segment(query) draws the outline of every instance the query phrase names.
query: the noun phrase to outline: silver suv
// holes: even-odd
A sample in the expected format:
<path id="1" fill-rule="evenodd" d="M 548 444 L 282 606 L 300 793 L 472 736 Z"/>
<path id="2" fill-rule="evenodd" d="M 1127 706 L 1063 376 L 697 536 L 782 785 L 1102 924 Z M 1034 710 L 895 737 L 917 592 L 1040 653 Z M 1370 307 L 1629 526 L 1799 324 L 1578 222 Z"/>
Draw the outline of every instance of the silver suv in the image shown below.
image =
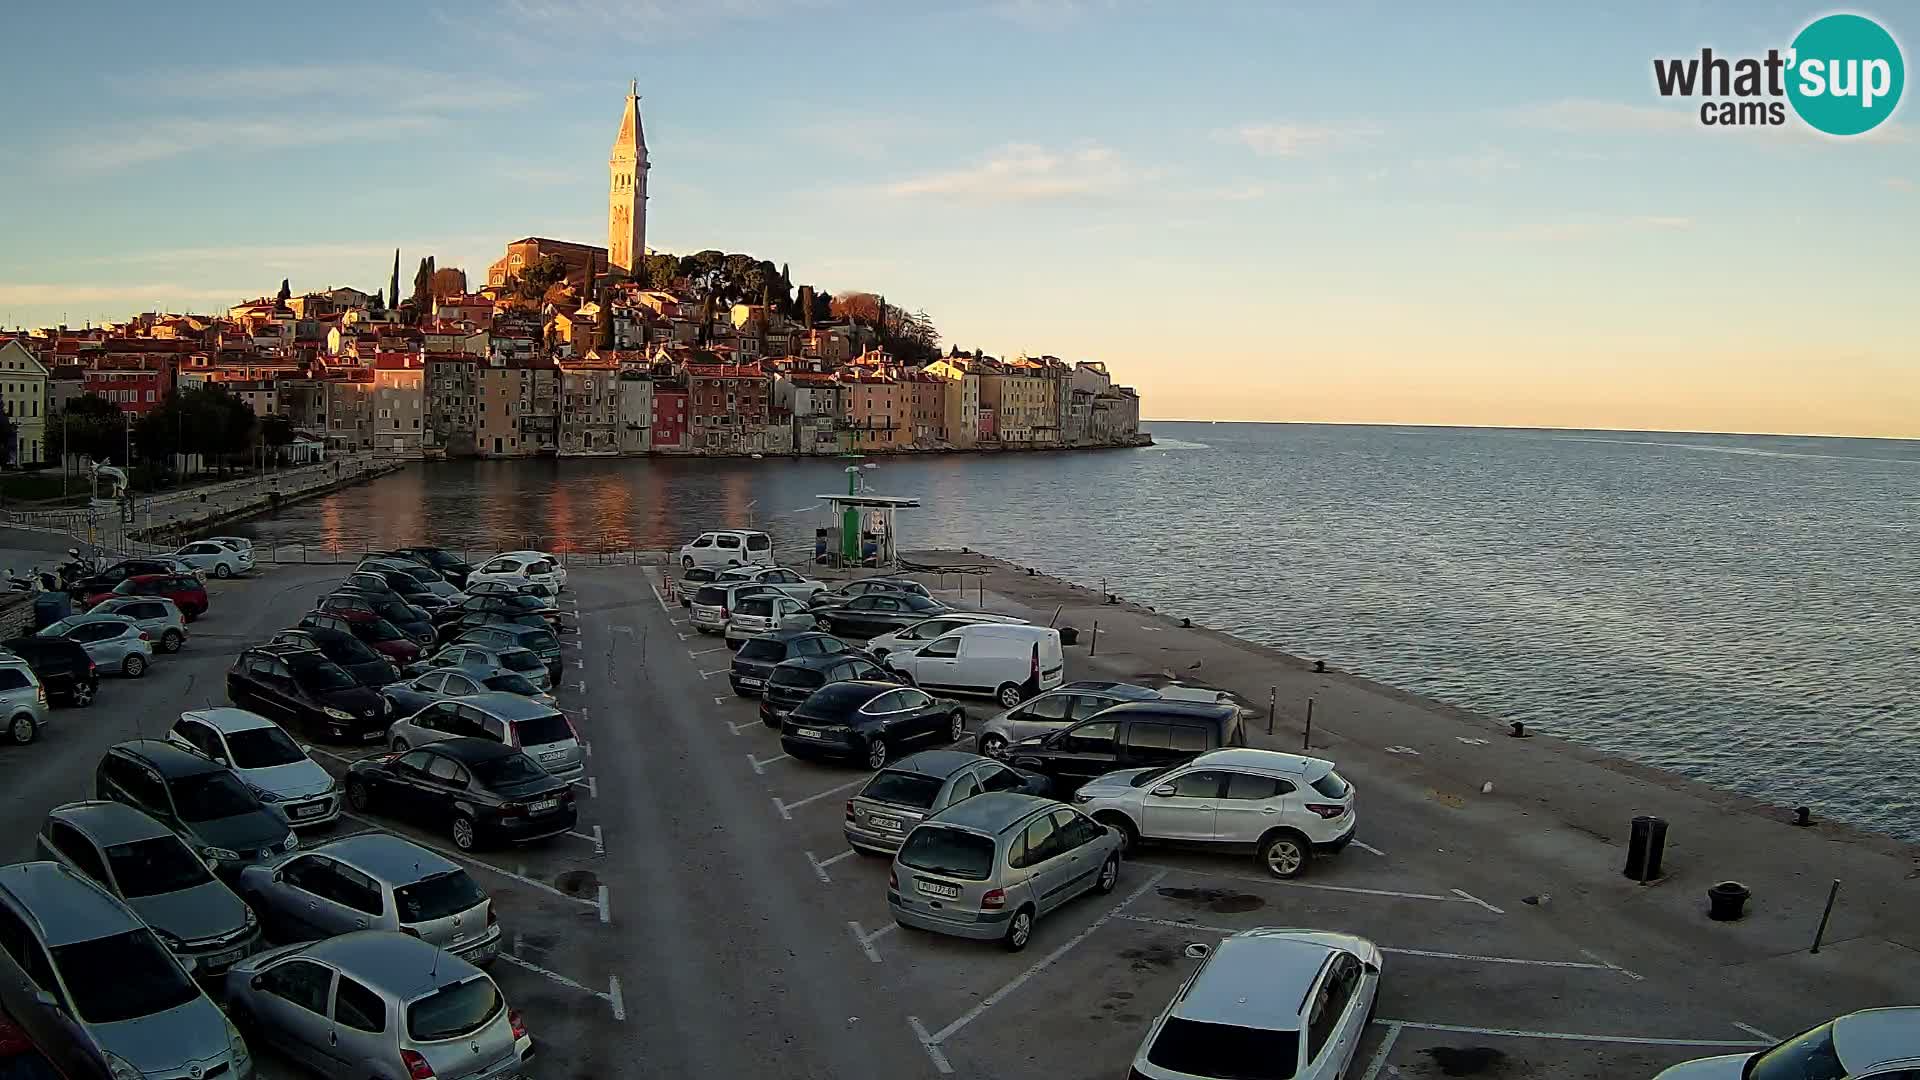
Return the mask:
<path id="1" fill-rule="evenodd" d="M 4 717 L 4 730 L 8 740 L 17 745 L 24 745 L 33 741 L 49 716 L 46 692 L 39 679 L 25 660 L 11 654 L 0 654 L 0 717 Z"/>
<path id="2" fill-rule="evenodd" d="M 461 699 L 436 702 L 389 726 L 388 745 L 397 752 L 447 739 L 462 737 L 477 737 L 520 749 L 554 777 L 570 782 L 584 776 L 584 751 L 569 721 L 557 708 L 520 695 L 501 691 L 490 691 Z"/>

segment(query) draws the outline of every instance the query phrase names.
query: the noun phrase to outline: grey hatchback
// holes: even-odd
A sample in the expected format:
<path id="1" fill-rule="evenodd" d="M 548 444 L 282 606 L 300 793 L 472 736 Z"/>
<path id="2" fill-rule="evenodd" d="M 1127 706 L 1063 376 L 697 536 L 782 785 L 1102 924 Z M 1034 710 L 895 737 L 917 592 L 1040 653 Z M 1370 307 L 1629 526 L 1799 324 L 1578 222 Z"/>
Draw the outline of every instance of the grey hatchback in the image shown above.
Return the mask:
<path id="1" fill-rule="evenodd" d="M 900 926 L 977 939 L 998 940 L 1010 951 L 1026 948 L 1037 920 L 1083 892 L 1111 893 L 1118 881 L 1121 836 L 1068 806 L 1035 796 L 1002 792 L 975 796 L 943 810 L 914 829 L 897 854 L 889 877 L 888 904 Z"/>
<path id="2" fill-rule="evenodd" d="M 851 848 L 866 854 L 892 854 L 908 834 L 923 818 L 985 792 L 1007 791 L 1043 795 L 1049 783 L 1045 777 L 1020 773 L 990 759 L 960 750 L 926 750 L 904 757 L 876 773 L 846 807 L 844 833 Z"/>
<path id="3" fill-rule="evenodd" d="M 270 860 L 299 846 L 286 820 L 266 809 L 257 796 L 226 767 L 187 750 L 158 740 L 133 740 L 110 747 L 95 773 L 96 797 L 126 803 L 146 813 L 179 835 L 217 872 L 233 874 L 249 863 Z"/>

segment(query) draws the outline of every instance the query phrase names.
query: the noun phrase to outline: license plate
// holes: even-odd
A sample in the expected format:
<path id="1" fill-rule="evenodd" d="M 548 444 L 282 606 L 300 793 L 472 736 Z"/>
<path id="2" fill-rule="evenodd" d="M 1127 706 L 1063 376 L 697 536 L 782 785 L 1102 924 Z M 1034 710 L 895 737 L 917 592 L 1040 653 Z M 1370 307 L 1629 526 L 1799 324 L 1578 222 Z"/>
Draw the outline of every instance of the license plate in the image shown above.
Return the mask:
<path id="1" fill-rule="evenodd" d="M 320 816 L 327 809 L 323 803 L 294 808 L 293 817 L 302 819 Z"/>
<path id="2" fill-rule="evenodd" d="M 559 751 L 543 752 L 540 756 L 541 761 L 546 762 L 557 761 L 565 756 L 566 751 L 563 750 Z"/>
<path id="3" fill-rule="evenodd" d="M 960 895 L 961 889 L 957 886 L 922 880 L 918 880 L 916 884 L 917 890 L 923 894 L 948 899 L 957 899 Z"/>
<path id="4" fill-rule="evenodd" d="M 229 965 L 238 961 L 244 954 L 245 949 L 232 949 L 207 955 L 200 960 L 200 964 L 209 967 L 215 967 Z"/>
<path id="5" fill-rule="evenodd" d="M 797 728 L 795 734 L 803 738 L 818 739 L 822 737 L 822 733 L 818 729 L 802 728 Z"/>
<path id="6" fill-rule="evenodd" d="M 868 820 L 870 824 L 877 828 L 897 832 L 902 830 L 902 822 L 894 818 L 869 815 Z"/>
<path id="7" fill-rule="evenodd" d="M 761 687 L 765 684 L 763 679 L 747 677 L 741 677 L 738 681 L 743 686 Z"/>
<path id="8" fill-rule="evenodd" d="M 367 733 L 362 736 L 363 742 L 379 742 L 385 739 L 385 731 L 375 731 Z"/>
<path id="9" fill-rule="evenodd" d="M 546 799 L 533 802 L 530 806 L 530 811 L 537 814 L 553 810 L 557 808 L 559 804 L 558 799 Z"/>

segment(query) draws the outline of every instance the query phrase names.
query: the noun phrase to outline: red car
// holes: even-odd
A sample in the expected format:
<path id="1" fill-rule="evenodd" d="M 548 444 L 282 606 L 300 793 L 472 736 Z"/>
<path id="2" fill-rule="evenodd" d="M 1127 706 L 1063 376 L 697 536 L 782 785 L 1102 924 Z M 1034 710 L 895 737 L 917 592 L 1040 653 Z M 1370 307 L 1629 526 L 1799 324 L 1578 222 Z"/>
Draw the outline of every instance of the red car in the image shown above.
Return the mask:
<path id="1" fill-rule="evenodd" d="M 420 654 L 420 646 L 391 622 L 370 611 L 347 609 L 338 611 L 314 610 L 307 613 L 298 624 L 300 628 L 320 628 L 345 630 L 387 658 L 402 666 L 418 658 Z"/>
<path id="2" fill-rule="evenodd" d="M 96 593 L 87 598 L 87 606 L 91 607 L 109 596 L 160 596 L 172 601 L 187 621 L 193 621 L 209 609 L 209 597 L 204 584 L 192 576 L 173 574 L 148 574 L 129 577 L 107 592 Z"/>

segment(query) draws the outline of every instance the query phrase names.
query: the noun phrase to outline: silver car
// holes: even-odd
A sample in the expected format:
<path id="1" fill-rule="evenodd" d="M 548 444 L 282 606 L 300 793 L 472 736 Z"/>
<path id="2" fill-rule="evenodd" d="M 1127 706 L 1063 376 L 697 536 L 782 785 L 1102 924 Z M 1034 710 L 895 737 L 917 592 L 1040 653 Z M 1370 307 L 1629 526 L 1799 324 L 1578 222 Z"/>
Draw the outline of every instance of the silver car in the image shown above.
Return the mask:
<path id="1" fill-rule="evenodd" d="M 149 636 L 133 619 L 120 615 L 86 613 L 56 621 L 39 631 L 39 636 L 60 637 L 80 645 L 100 670 L 113 671 L 135 678 L 144 675 L 151 662 L 153 649 Z"/>
<path id="2" fill-rule="evenodd" d="M 45 982 L 37 990 L 42 1003 L 58 1009 L 72 1021 L 73 1031 L 97 1047 L 116 1078 L 216 1077 L 220 1080 L 250 1080 L 254 1065 L 239 1032 L 137 913 L 99 886 L 57 862 L 37 861 L 0 867 L 0 915 L 14 930 L 5 942 L 10 951 L 29 951 Z"/>
<path id="3" fill-rule="evenodd" d="M 251 571 L 254 566 L 251 545 L 240 549 L 220 540 L 203 540 L 187 544 L 173 553 L 172 558 L 189 565 L 199 572 L 223 579 Z"/>
<path id="4" fill-rule="evenodd" d="M 282 816 L 290 826 L 305 828 L 334 823 L 343 805 L 342 789 L 332 775 L 314 761 L 280 726 L 256 713 L 230 706 L 183 712 L 168 736 L 168 741 L 225 765 L 258 796 L 267 809 Z"/>
<path id="5" fill-rule="evenodd" d="M 695 593 L 689 608 L 689 622 L 698 632 L 711 634 L 724 632 L 738 599 L 751 596 L 782 595 L 774 586 L 743 582 L 716 582 L 700 587 Z"/>
<path id="6" fill-rule="evenodd" d="M 145 631 L 159 652 L 172 654 L 179 651 L 190 636 L 180 609 L 169 598 L 156 596 L 129 596 L 125 597 L 110 597 L 98 603 L 88 610 L 87 615 L 115 614 L 133 619 L 141 630 Z"/>
<path id="7" fill-rule="evenodd" d="M 257 948 L 260 933 L 255 914 L 174 832 L 141 811 L 119 803 L 98 800 L 66 804 L 51 810 L 35 843 L 40 857 L 59 862 L 85 876 L 121 900 L 143 919 L 178 958 L 192 963 L 194 975 L 204 978 L 218 974 Z"/>
<path id="8" fill-rule="evenodd" d="M 0 718 L 4 719 L 4 730 L 7 740 L 17 745 L 24 745 L 33 741 L 49 717 L 47 697 L 44 686 L 26 661 L 10 653 L 0 653 Z"/>
<path id="9" fill-rule="evenodd" d="M 290 857 L 274 866 L 251 866 L 239 877 L 238 888 L 268 922 L 268 928 L 277 940 L 298 941 L 325 938 L 366 928 L 407 933 L 483 967 L 497 957 L 501 933 L 489 896 L 461 867 L 426 849 L 391 834 L 371 832 L 336 839 Z"/>
<path id="10" fill-rule="evenodd" d="M 553 680 L 544 661 L 532 650 L 516 647 L 496 647 L 470 642 L 455 642 L 442 649 L 430 658 L 408 665 L 408 674 L 416 674 L 435 669 L 450 668 L 493 670 L 502 669 L 521 675 L 541 693 L 552 693 Z"/>
<path id="11" fill-rule="evenodd" d="M 773 594 L 737 597 L 734 601 L 722 635 L 729 646 L 736 647 L 757 635 L 783 629 L 808 630 L 813 628 L 815 618 L 803 602 L 787 596 Z"/>
<path id="12" fill-rule="evenodd" d="M 1162 690 L 1113 681 L 1079 681 L 1067 683 L 994 715 L 978 726 L 975 746 L 979 753 L 997 758 L 1003 756 L 1009 745 L 1029 737 L 1051 734 L 1115 705 L 1133 701 L 1156 700 L 1231 701 L 1231 695 L 1210 689 L 1170 686 Z"/>
<path id="13" fill-rule="evenodd" d="M 713 582 L 721 584 L 739 582 L 769 585 L 795 599 L 808 603 L 817 595 L 826 591 L 826 585 L 822 582 L 808 578 L 790 569 L 783 567 L 740 566 L 725 570 L 715 576 Z"/>
<path id="14" fill-rule="evenodd" d="M 1028 945 L 1036 921 L 1086 891 L 1110 893 L 1118 882 L 1121 836 L 1064 804 L 1031 795 L 998 792 L 971 797 L 934 815 L 911 832 L 895 857 L 888 890 L 890 912 L 900 925 L 961 937 L 999 941 L 1012 952 Z"/>
<path id="15" fill-rule="evenodd" d="M 396 752 L 438 741 L 464 736 L 481 738 L 521 749 L 553 777 L 570 782 L 585 775 L 584 751 L 571 724 L 558 709 L 513 693 L 491 691 L 464 698 L 437 702 L 389 725 L 388 744 Z"/>
<path id="16" fill-rule="evenodd" d="M 287 946 L 259 954 L 229 971 L 225 986 L 230 1009 L 261 1038 L 319 1075 L 340 1080 L 364 1080 L 368 1077 L 431 1077 L 437 1080 L 507 1080 L 520 1077 L 534 1050 L 517 1012 L 509 1008 L 497 985 L 485 972 L 425 941 L 403 934 L 366 930 L 307 944 Z"/>
<path id="17" fill-rule="evenodd" d="M 1019 772 L 990 759 L 958 750 L 926 750 L 903 757 L 875 774 L 846 806 L 844 835 L 853 850 L 871 854 L 891 854 L 897 850 L 908 833 L 926 817 L 985 792 L 1010 791 L 1036 795 L 1045 794 L 1049 781 L 1043 776 Z"/>

